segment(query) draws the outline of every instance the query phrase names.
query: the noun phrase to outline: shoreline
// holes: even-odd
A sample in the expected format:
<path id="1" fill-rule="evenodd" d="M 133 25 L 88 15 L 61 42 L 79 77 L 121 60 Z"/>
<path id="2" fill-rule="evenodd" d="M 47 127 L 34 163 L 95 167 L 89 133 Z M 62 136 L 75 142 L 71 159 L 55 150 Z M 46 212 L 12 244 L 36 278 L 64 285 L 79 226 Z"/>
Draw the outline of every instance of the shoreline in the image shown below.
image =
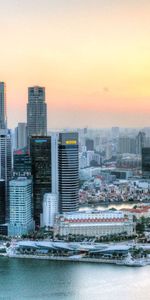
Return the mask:
<path id="1" fill-rule="evenodd" d="M 113 205 L 116 206 L 127 206 L 142 205 L 142 204 L 146 205 L 150 204 L 150 200 L 144 201 L 146 200 L 142 201 L 134 200 L 133 202 L 131 201 L 117 201 L 107 202 L 103 202 L 99 201 L 101 202 L 91 203 L 90 204 L 88 203 L 80 204 L 79 209 L 80 210 L 81 208 L 81 210 L 87 207 L 88 208 L 95 208 L 99 207 L 108 208 L 108 207 Z"/>
<path id="2" fill-rule="evenodd" d="M 143 264 L 137 264 L 131 263 L 127 264 L 122 260 L 116 259 L 92 258 L 79 257 L 77 258 L 73 257 L 57 256 L 46 256 L 34 255 L 16 254 L 1 254 L 0 257 L 6 257 L 12 259 L 10 258 L 21 259 L 33 259 L 40 260 L 59 261 L 71 262 L 75 263 L 77 262 L 86 263 L 94 263 L 101 264 L 114 265 L 124 267 L 141 267 L 145 266 L 150 265 L 150 260 L 147 260 L 143 261 Z"/>
<path id="3" fill-rule="evenodd" d="M 117 266 L 117 262 L 122 262 L 119 260 L 114 259 L 110 260 L 106 259 L 86 258 L 82 257 L 80 258 L 76 258 L 61 256 L 44 256 L 34 255 L 14 254 L 9 255 L 9 254 L 0 255 L 2 257 L 12 258 L 33 259 L 43 260 L 56 261 L 61 261 L 78 262 L 84 262 L 93 263 L 110 264 L 116 264 Z"/>

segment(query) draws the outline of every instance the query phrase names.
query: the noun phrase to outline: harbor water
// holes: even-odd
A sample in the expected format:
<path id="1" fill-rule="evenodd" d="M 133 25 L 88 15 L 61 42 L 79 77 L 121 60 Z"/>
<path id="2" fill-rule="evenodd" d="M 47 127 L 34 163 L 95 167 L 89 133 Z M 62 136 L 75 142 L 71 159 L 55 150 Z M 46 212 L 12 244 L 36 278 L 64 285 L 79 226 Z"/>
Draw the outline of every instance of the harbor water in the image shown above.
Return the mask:
<path id="1" fill-rule="evenodd" d="M 39 300 L 97 300 L 150 300 L 150 266 L 146 266 L 141 268 L 99 264 L 94 263 L 68 262 L 27 259 L 20 259 L 1 257 L 0 260 L 0 300 L 30 300 L 34 299 Z"/>

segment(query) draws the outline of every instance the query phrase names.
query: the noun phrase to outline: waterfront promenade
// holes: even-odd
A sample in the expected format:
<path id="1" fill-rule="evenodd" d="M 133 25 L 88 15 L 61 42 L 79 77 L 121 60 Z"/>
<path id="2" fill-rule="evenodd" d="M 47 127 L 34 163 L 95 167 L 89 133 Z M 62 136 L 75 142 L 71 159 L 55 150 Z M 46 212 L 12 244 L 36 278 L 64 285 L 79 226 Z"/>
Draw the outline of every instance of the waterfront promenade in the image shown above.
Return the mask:
<path id="1" fill-rule="evenodd" d="M 61 242 L 43 241 L 36 242 L 30 241 L 21 241 L 10 245 L 10 247 L 6 249 L 5 253 L 1 253 L 1 255 L 9 258 L 34 259 L 43 260 L 58 261 L 81 262 L 103 264 L 125 265 L 130 266 L 144 266 L 150 264 L 150 255 L 149 257 L 150 249 L 150 244 L 142 244 L 112 243 L 105 244 L 95 243 L 94 244 L 88 243 L 68 243 L 60 241 Z"/>
<path id="2" fill-rule="evenodd" d="M 6 253 L 5 257 L 13 258 L 30 259 L 46 260 L 55 261 L 64 261 L 81 262 L 97 263 L 108 264 L 117 264 L 118 262 L 118 260 L 116 259 L 111 259 L 89 258 L 82 257 L 78 258 L 69 257 L 61 256 L 49 256 L 43 255 L 45 256 L 39 255 L 33 255 L 17 254 L 13 254 L 7 255 Z M 2 256 L 4 256 L 3 254 Z M 121 260 L 120 261 L 121 263 Z"/>

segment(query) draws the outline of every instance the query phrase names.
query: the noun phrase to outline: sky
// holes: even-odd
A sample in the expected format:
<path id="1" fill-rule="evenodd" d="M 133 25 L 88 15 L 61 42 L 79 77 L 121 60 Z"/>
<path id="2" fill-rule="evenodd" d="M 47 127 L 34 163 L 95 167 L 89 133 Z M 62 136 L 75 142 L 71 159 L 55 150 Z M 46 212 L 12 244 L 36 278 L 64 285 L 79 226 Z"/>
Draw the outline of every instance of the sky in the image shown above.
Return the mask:
<path id="1" fill-rule="evenodd" d="M 16 126 L 18 122 L 25 122 L 26 120 L 27 87 L 37 85 L 46 87 L 46 99 L 48 106 L 48 128 L 73 127 L 107 127 L 112 126 L 135 127 L 150 126 L 150 0 L 37 0 L 0 0 L 0 81 L 5 81 L 7 88 L 7 99 L 8 125 L 12 128 Z"/>

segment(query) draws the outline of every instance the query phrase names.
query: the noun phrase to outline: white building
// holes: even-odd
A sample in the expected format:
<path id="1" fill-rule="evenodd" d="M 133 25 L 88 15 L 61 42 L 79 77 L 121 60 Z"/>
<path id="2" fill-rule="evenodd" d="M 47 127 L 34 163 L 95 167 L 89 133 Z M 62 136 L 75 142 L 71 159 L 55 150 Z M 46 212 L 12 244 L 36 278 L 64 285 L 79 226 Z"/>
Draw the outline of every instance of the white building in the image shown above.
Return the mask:
<path id="1" fill-rule="evenodd" d="M 57 194 L 46 193 L 44 196 L 43 205 L 43 211 L 42 222 L 42 226 L 51 227 L 55 226 L 54 225 L 56 214 L 58 210 L 58 198 Z"/>
<path id="2" fill-rule="evenodd" d="M 91 237 L 97 237 L 116 234 L 125 234 L 129 236 L 134 234 L 134 228 L 133 217 L 128 215 L 123 212 L 117 211 L 91 211 L 87 212 L 67 213 L 58 216 L 55 229 L 55 234 L 59 234 L 60 236 L 77 235 L 81 235 Z"/>
<path id="3" fill-rule="evenodd" d="M 19 178 L 10 181 L 9 184 L 9 193 L 10 213 L 10 221 L 8 230 L 8 234 L 11 236 L 21 236 L 22 234 L 26 234 L 33 230 L 34 230 L 34 224 L 32 216 L 32 180 L 25 177 L 17 177 Z"/>

